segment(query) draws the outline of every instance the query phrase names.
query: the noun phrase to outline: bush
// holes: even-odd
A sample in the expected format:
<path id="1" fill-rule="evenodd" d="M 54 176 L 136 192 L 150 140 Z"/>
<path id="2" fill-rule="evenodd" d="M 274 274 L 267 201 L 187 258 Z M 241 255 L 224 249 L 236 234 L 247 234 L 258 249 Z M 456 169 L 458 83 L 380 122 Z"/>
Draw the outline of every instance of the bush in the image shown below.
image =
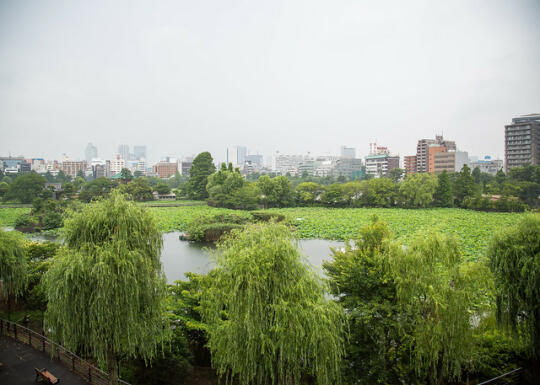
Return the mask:
<path id="1" fill-rule="evenodd" d="M 251 213 L 255 221 L 266 222 L 272 221 L 273 220 L 276 222 L 281 222 L 285 220 L 287 218 L 283 215 L 278 213 L 270 212 L 256 211 Z"/>
<path id="2" fill-rule="evenodd" d="M 36 225 L 36 221 L 34 217 L 33 217 L 28 214 L 23 214 L 18 216 L 15 220 L 14 224 L 15 228 L 19 229 L 20 228 L 27 228 Z"/>
<path id="3" fill-rule="evenodd" d="M 203 241 L 214 242 L 219 240 L 221 236 L 229 232 L 233 229 L 238 229 L 242 228 L 244 224 L 250 222 L 250 219 L 233 214 L 219 214 L 215 215 L 203 216 L 187 225 L 186 231 L 188 235 L 187 238 L 192 241 Z"/>

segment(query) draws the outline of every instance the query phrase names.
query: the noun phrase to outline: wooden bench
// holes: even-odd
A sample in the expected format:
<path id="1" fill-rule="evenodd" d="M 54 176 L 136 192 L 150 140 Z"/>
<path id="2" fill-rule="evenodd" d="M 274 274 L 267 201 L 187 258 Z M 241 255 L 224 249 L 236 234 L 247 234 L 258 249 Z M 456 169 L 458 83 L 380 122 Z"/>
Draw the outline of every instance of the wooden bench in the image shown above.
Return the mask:
<path id="1" fill-rule="evenodd" d="M 60 383 L 60 379 L 55 377 L 55 376 L 44 368 L 45 369 L 41 369 L 35 368 L 34 369 L 36 373 L 36 382 L 45 382 L 52 385 Z"/>

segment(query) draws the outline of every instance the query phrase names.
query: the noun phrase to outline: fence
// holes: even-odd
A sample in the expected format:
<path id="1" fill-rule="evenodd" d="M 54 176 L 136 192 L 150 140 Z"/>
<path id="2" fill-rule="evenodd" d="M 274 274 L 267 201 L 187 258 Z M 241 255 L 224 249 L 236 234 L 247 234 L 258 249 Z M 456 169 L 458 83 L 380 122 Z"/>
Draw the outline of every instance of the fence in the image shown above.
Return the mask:
<path id="1" fill-rule="evenodd" d="M 18 341 L 30 346 L 35 349 L 51 355 L 51 349 L 53 357 L 73 372 L 84 378 L 92 385 L 108 385 L 108 374 L 79 357 L 62 346 L 50 340 L 44 336 L 36 332 L 21 325 L 6 320 L 0 319 L 0 335 L 11 337 Z M 131 385 L 128 383 L 119 379 L 118 382 L 124 385 Z"/>
<path id="2" fill-rule="evenodd" d="M 479 385 L 492 385 L 515 384 L 519 384 L 521 380 L 522 368 L 518 368 L 514 370 L 494 378 L 478 384 Z"/>

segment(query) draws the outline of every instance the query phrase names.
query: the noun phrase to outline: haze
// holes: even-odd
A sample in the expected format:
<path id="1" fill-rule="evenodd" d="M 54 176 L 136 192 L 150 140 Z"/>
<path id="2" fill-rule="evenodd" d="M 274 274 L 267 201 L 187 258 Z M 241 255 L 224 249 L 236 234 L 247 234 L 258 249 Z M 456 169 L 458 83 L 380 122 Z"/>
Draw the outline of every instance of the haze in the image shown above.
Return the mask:
<path id="1" fill-rule="evenodd" d="M 540 1 L 348 1 L 342 0 L 278 1 L 4 1 L 0 1 L 0 154 L 60 159 L 62 153 L 82 160 L 87 142 L 96 144 L 101 158 L 112 158 L 119 143 L 148 145 L 149 162 L 166 155 L 185 156 L 208 150 L 220 161 L 225 159 L 226 146 L 246 145 L 251 153 L 273 154 L 277 150 L 284 153 L 338 154 L 340 144 L 355 147 L 362 156 L 368 152 L 368 144 L 375 140 L 401 156 L 415 153 L 417 140 L 441 133 L 471 155 L 504 156 L 504 126 L 516 115 L 540 112 Z"/>

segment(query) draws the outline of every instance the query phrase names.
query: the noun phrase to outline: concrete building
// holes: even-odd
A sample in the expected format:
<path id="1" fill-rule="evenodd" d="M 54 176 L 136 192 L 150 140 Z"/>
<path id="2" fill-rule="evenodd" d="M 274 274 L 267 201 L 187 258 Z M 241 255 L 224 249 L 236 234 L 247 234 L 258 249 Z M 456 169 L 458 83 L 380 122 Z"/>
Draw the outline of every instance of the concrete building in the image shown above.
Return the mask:
<path id="1" fill-rule="evenodd" d="M 436 144 L 432 144 L 428 146 L 428 167 L 427 172 L 432 173 L 436 172 L 435 171 L 435 158 L 436 154 L 443 152 L 447 152 L 446 146 L 444 146 Z M 452 164 L 452 169 L 454 168 L 454 164 Z"/>
<path id="2" fill-rule="evenodd" d="M 415 174 L 416 172 L 416 155 L 412 155 L 410 156 L 405 156 L 404 159 L 404 166 L 405 174 L 408 175 Z"/>
<path id="3" fill-rule="evenodd" d="M 351 147 L 341 146 L 340 151 L 340 157 L 346 159 L 355 159 L 356 157 L 356 149 Z"/>
<path id="4" fill-rule="evenodd" d="M 308 155 L 288 155 L 277 153 L 275 159 L 275 164 L 274 168 L 279 175 L 285 175 L 289 173 L 294 176 L 298 174 L 298 169 L 301 164 L 306 161 L 313 158 Z"/>
<path id="5" fill-rule="evenodd" d="M 61 167 L 62 172 L 67 175 L 74 179 L 80 171 L 84 173 L 86 169 L 86 162 L 84 161 L 71 161 L 67 160 L 62 162 Z"/>
<path id="6" fill-rule="evenodd" d="M 399 168 L 399 156 L 394 156 L 387 154 L 375 154 L 373 155 L 369 155 L 365 157 L 365 161 L 366 173 L 378 177 L 382 177 L 387 176 L 392 169 Z"/>
<path id="7" fill-rule="evenodd" d="M 461 171 L 461 170 L 465 164 L 469 164 L 470 162 L 468 155 L 468 152 L 462 151 L 456 151 L 455 154 L 455 166 L 454 171 L 457 172 Z"/>
<path id="8" fill-rule="evenodd" d="M 182 161 L 178 163 L 178 169 L 180 174 L 184 176 L 188 176 L 188 178 L 190 174 L 190 170 L 193 162 L 191 161 Z"/>
<path id="9" fill-rule="evenodd" d="M 350 179 L 354 175 L 358 175 L 358 171 L 359 172 L 363 170 L 363 164 L 362 159 L 354 158 L 341 158 L 335 161 L 335 166 L 333 171 L 333 175 L 337 177 L 342 176 Z"/>
<path id="10" fill-rule="evenodd" d="M 97 147 L 92 144 L 93 143 L 88 143 L 85 150 L 85 159 L 87 163 L 90 163 L 92 160 L 93 159 L 98 157 L 98 154 Z"/>
<path id="11" fill-rule="evenodd" d="M 178 170 L 178 166 L 177 162 L 171 163 L 164 162 L 160 162 L 152 166 L 152 172 L 156 174 L 161 178 L 168 178 L 175 175 Z"/>
<path id="12" fill-rule="evenodd" d="M 113 176 L 119 173 L 120 173 L 123 168 L 126 168 L 126 161 L 122 156 L 120 153 L 119 155 L 117 155 L 115 159 L 110 160 L 108 172 L 108 177 Z"/>
<path id="13" fill-rule="evenodd" d="M 430 168 L 432 164 L 432 170 L 428 171 L 437 174 L 445 170 L 448 172 L 454 172 L 455 168 L 456 152 L 454 151 L 449 152 L 441 151 L 434 154 L 433 159 L 433 164 L 430 160 Z"/>
<path id="14" fill-rule="evenodd" d="M 233 167 L 237 167 L 241 168 L 243 167 L 246 160 L 247 154 L 247 148 L 244 146 L 235 146 L 227 149 L 226 159 L 226 163 L 232 163 Z"/>
<path id="15" fill-rule="evenodd" d="M 528 165 L 540 165 L 540 114 L 530 114 L 511 119 L 513 123 L 505 126 L 505 159 L 506 171 L 516 167 Z"/>
<path id="16" fill-rule="evenodd" d="M 255 154 L 250 154 L 252 155 L 247 155 L 245 159 L 246 162 L 251 162 L 252 165 L 256 167 L 263 167 L 263 155 Z"/>
<path id="17" fill-rule="evenodd" d="M 475 161 L 470 163 L 471 170 L 474 170 L 477 166 L 481 172 L 487 173 L 494 176 L 498 173 L 497 172 L 503 168 L 503 160 L 497 159 L 493 159 L 489 156 L 485 156 L 482 160 Z"/>
<path id="18" fill-rule="evenodd" d="M 436 145 L 445 147 L 447 152 L 456 150 L 456 146 L 454 141 L 444 140 L 443 136 L 436 136 L 435 139 L 423 139 L 419 140 L 417 145 L 416 164 L 416 172 L 428 172 L 429 166 L 429 149 L 430 145 Z"/>
<path id="19" fill-rule="evenodd" d="M 0 157 L 0 169 L 4 170 L 9 168 L 10 169 L 14 169 L 18 171 L 20 168 L 21 163 L 24 161 L 24 157 L 21 156 L 17 157 L 13 157 L 9 156 L 7 157 Z"/>

